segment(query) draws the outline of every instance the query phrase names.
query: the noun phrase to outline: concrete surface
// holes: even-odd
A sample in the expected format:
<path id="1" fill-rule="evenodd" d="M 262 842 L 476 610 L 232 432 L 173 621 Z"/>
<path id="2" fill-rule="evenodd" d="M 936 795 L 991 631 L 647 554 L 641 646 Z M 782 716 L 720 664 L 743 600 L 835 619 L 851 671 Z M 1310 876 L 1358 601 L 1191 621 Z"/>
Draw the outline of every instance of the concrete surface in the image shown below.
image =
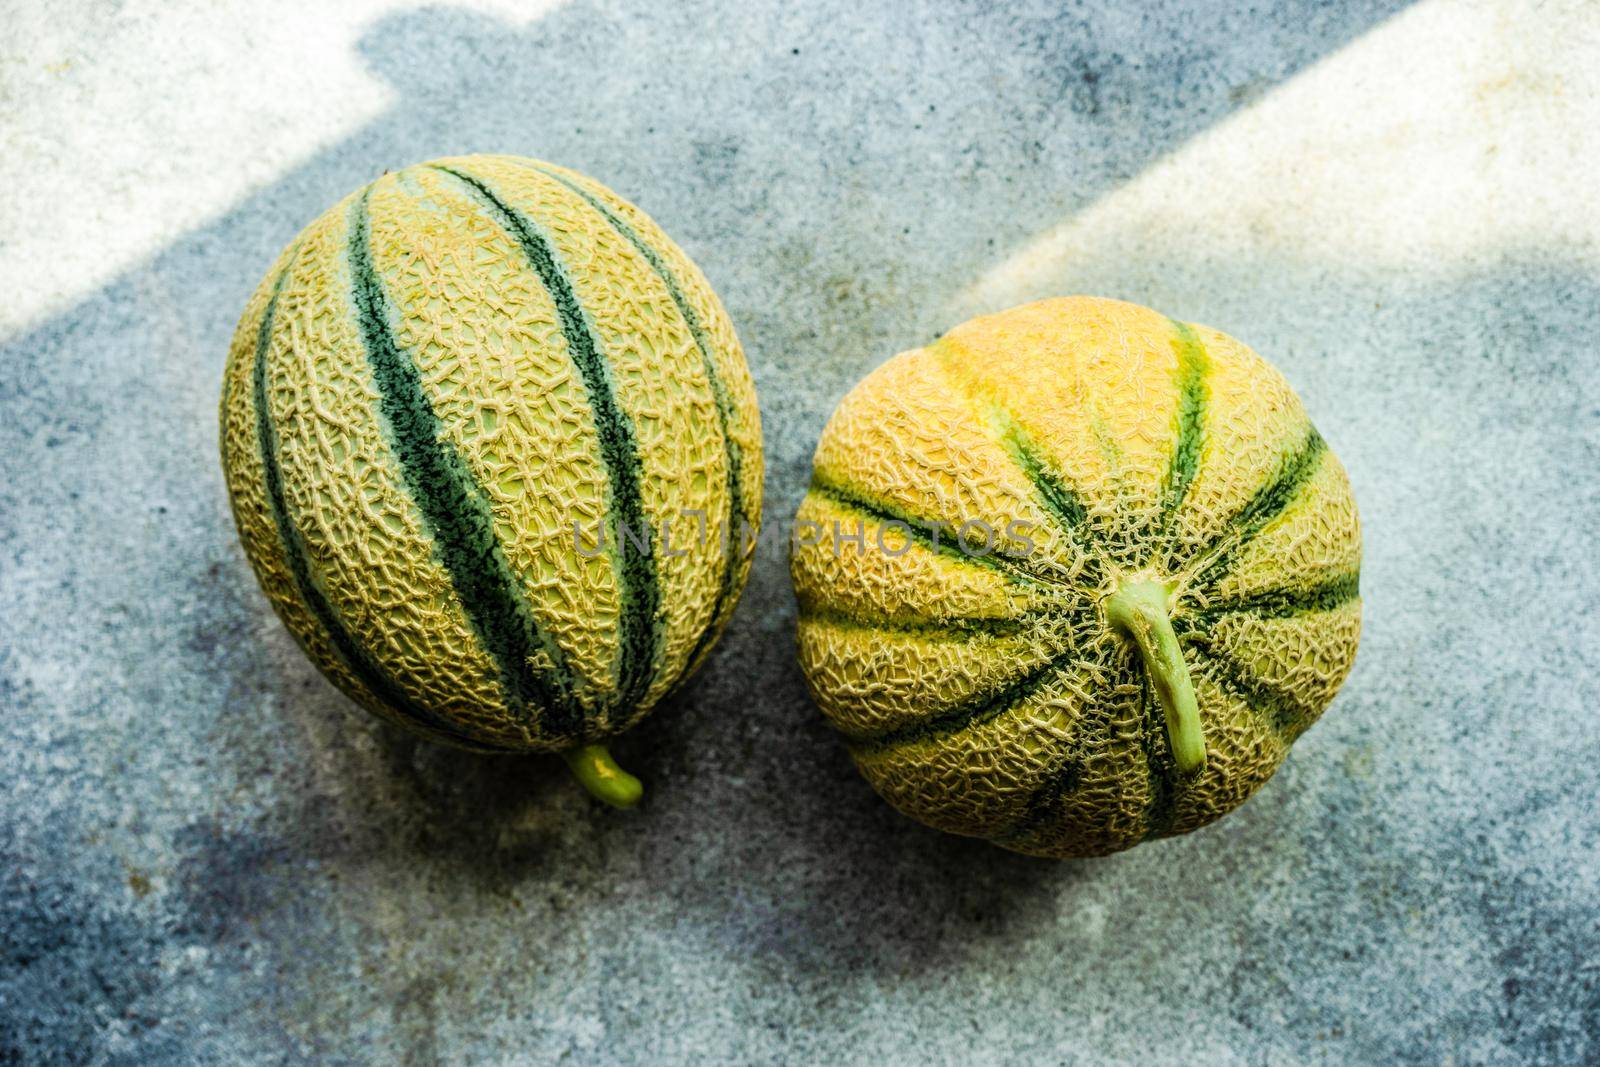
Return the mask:
<path id="1" fill-rule="evenodd" d="M 1163 1063 L 1575 1063 L 1600 1060 L 1600 623 L 1595 547 L 1600 510 L 1600 214 L 1592 180 L 1600 133 L 1600 12 L 1582 2 L 909 4 L 573 2 L 537 8 L 311 5 L 0 7 L 0 613 L 0 1062 Z M 616 747 L 652 790 L 637 814 L 600 811 L 550 761 L 488 761 L 421 745 L 360 716 L 309 667 L 269 612 L 236 545 L 215 456 L 215 400 L 226 343 L 245 298 L 279 247 L 327 204 L 388 166 L 474 149 L 529 153 L 592 172 L 648 208 L 700 260 L 740 326 L 764 402 L 770 522 L 786 523 L 806 481 L 811 447 L 832 405 L 868 368 L 969 315 L 1047 293 L 1085 291 L 1132 299 L 1239 334 L 1283 367 L 1352 473 L 1367 530 L 1365 642 L 1348 687 L 1262 795 L 1210 830 L 1101 861 L 1053 865 L 937 834 L 898 817 L 869 793 L 807 699 L 790 652 L 794 611 L 780 551 L 762 556 L 731 633 L 683 696 Z"/>

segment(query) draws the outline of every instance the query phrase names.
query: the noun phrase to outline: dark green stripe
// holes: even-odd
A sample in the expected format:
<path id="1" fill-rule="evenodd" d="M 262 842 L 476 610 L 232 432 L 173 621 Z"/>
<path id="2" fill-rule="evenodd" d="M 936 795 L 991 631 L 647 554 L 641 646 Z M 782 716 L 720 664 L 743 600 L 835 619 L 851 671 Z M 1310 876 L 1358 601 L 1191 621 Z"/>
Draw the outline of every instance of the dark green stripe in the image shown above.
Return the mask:
<path id="1" fill-rule="evenodd" d="M 1198 618 L 1207 619 L 1226 614 L 1246 614 L 1261 618 L 1290 618 L 1298 615 L 1335 610 L 1359 597 L 1359 571 L 1336 576 L 1314 585 L 1303 587 L 1280 587 L 1205 604 L 1192 613 Z"/>
<path id="2" fill-rule="evenodd" d="M 1088 521 L 1088 510 L 1079 494 L 1055 474 L 1030 445 L 1025 435 L 1015 423 L 1007 420 L 1005 442 L 1015 461 L 1033 485 L 1046 510 L 1056 519 L 1059 529 L 1078 550 L 1080 556 L 1086 563 L 1089 580 L 1098 581 L 1103 575 L 1104 563 L 1099 550 L 1097 533 Z"/>
<path id="3" fill-rule="evenodd" d="M 863 754 L 880 751 L 913 741 L 949 736 L 994 720 L 1043 688 L 1066 668 L 1083 657 L 1077 649 L 1069 649 L 997 689 L 906 726 L 884 731 L 862 732 L 844 732 L 853 752 Z"/>
<path id="4" fill-rule="evenodd" d="M 583 199 L 641 254 L 660 278 L 689 329 L 701 356 L 702 364 L 715 400 L 721 436 L 726 450 L 726 489 L 729 505 L 724 538 L 726 549 L 717 595 L 712 611 L 686 662 L 690 666 L 696 663 L 717 632 L 717 626 L 732 595 L 745 527 L 754 527 L 754 521 L 745 511 L 740 482 L 743 459 L 741 447 L 729 429 L 739 416 L 711 356 L 712 345 L 694 308 L 684 295 L 674 273 L 658 252 L 604 202 L 561 174 L 534 164 L 531 168 L 558 182 Z"/>
<path id="5" fill-rule="evenodd" d="M 1298 730 L 1314 716 L 1315 712 L 1287 693 L 1263 681 L 1225 650 L 1192 637 L 1186 647 L 1197 654 L 1195 658 L 1200 669 L 1227 693 L 1244 703 L 1264 719 L 1271 728 L 1281 735 Z"/>
<path id="6" fill-rule="evenodd" d="M 1062 799 L 1081 788 L 1086 767 L 1085 753 L 1103 749 L 1115 743 L 1111 735 L 1111 724 L 1119 699 L 1116 689 L 1133 685 L 1136 673 L 1132 657 L 1125 655 L 1112 668 L 1113 674 L 1095 689 L 1095 697 L 1078 722 L 1072 744 L 1072 752 L 1054 766 L 1030 795 L 1021 818 L 994 840 L 1004 843 L 1016 842 L 1043 829 L 1059 816 L 1059 805 Z"/>
<path id="7" fill-rule="evenodd" d="M 1151 796 L 1145 815 L 1144 839 L 1158 838 L 1167 835 L 1173 821 L 1178 783 L 1178 774 L 1166 727 L 1165 714 L 1154 694 L 1147 671 L 1140 670 L 1140 703 L 1142 722 L 1139 734 L 1141 747 L 1146 763 L 1148 780 Z"/>
<path id="8" fill-rule="evenodd" d="M 1176 336 L 1172 344 L 1178 359 L 1179 393 L 1175 442 L 1164 481 L 1165 490 L 1162 510 L 1164 527 L 1169 525 L 1182 505 L 1188 490 L 1197 475 L 1204 441 L 1204 418 L 1209 392 L 1207 381 L 1208 359 L 1201 341 L 1188 324 L 1172 321 Z"/>
<path id="9" fill-rule="evenodd" d="M 1314 427 L 1308 424 L 1306 437 L 1295 449 L 1282 457 L 1279 468 L 1271 481 L 1261 487 L 1247 503 L 1227 521 L 1224 531 L 1204 550 L 1196 554 L 1200 559 L 1219 546 L 1226 545 L 1197 576 L 1196 585 L 1202 588 L 1215 583 L 1230 571 L 1240 553 L 1269 522 L 1283 512 L 1316 472 L 1326 451 L 1326 443 Z"/>
<path id="10" fill-rule="evenodd" d="M 426 395 L 419 370 L 409 355 L 401 350 L 391 330 L 389 301 L 370 257 L 368 192 L 351 208 L 349 254 L 354 299 L 362 340 L 394 451 L 407 486 L 433 539 L 435 554 L 448 573 L 465 614 L 499 668 L 509 706 L 538 720 L 539 732 L 553 739 L 578 738 L 584 728 L 583 711 L 573 697 L 561 650 L 538 629 L 496 535 L 491 505 L 458 451 L 451 445 Z"/>
<path id="11" fill-rule="evenodd" d="M 1038 456 L 1027 444 L 1019 432 L 1013 431 L 1008 438 L 1014 458 L 1036 488 L 1047 508 L 1057 519 L 1068 534 L 1075 535 L 1086 527 L 1087 509 L 1078 495 L 1045 466 Z"/>
<path id="12" fill-rule="evenodd" d="M 642 701 L 654 679 L 661 642 L 660 597 L 655 558 L 655 534 L 645 518 L 641 486 L 642 468 L 631 419 L 616 400 L 609 368 L 574 289 L 551 244 L 524 215 L 502 201 L 484 181 L 457 169 L 434 165 L 468 187 L 518 243 L 553 301 L 569 353 L 583 380 L 593 413 L 600 454 L 608 475 L 611 500 L 609 516 L 613 557 L 619 570 L 622 609 L 619 620 L 619 706 L 629 710 Z M 624 530 L 644 542 L 624 541 Z"/>
<path id="13" fill-rule="evenodd" d="M 1058 817 L 1058 806 L 1062 799 L 1077 791 L 1081 787 L 1084 767 L 1080 759 L 1074 757 L 1065 760 L 1047 773 L 1041 785 L 1029 796 L 1023 815 L 1011 826 L 992 839 L 998 842 L 1015 842 L 1037 832 Z"/>
<path id="14" fill-rule="evenodd" d="M 1040 624 L 1036 615 L 1005 619 L 969 617 L 942 619 L 912 620 L 865 616 L 835 609 L 815 609 L 802 604 L 799 614 L 800 622 L 813 622 L 839 628 L 878 633 L 914 634 L 951 640 L 963 640 L 974 636 L 1013 637 L 1029 632 Z"/>
<path id="15" fill-rule="evenodd" d="M 959 529 L 898 511 L 887 505 L 870 499 L 858 492 L 814 474 L 809 491 L 837 506 L 857 512 L 882 526 L 894 523 L 911 541 L 948 557 L 998 569 L 1010 576 L 1026 579 L 1035 577 L 1021 565 L 1025 557 L 1009 555 L 1002 551 L 998 543 L 1002 531 L 995 531 L 996 546 L 986 554 L 968 553 L 955 544 Z M 878 551 L 879 547 L 872 536 L 868 536 L 865 551 Z M 834 531 L 825 527 L 822 536 L 831 548 Z M 844 530 L 841 526 L 840 535 L 853 537 L 855 530 Z M 840 551 L 854 551 L 852 541 Z M 931 531 L 939 530 L 937 540 Z"/>
<path id="16" fill-rule="evenodd" d="M 1046 510 L 1055 518 L 1059 527 L 1079 551 L 1080 557 L 1085 560 L 1090 577 L 1096 581 L 1103 576 L 1104 560 L 1100 552 L 1100 536 L 1088 522 L 1088 509 L 1077 492 L 1050 469 L 1031 445 L 1025 432 L 1011 413 L 992 401 L 980 401 L 965 384 L 965 379 L 957 379 L 958 387 L 962 388 L 971 402 L 987 409 L 996 426 L 1000 443 L 1009 450 L 1014 461 L 1033 485 Z M 951 357 L 950 348 L 940 348 L 940 358 L 947 362 Z"/>
<path id="17" fill-rule="evenodd" d="M 271 515 L 299 595 L 343 661 L 367 689 L 397 713 L 459 745 L 485 751 L 499 750 L 504 747 L 476 738 L 409 698 L 344 627 L 334 610 L 312 578 L 302 539 L 288 514 L 277 453 L 277 438 L 268 407 L 266 361 L 271 339 L 271 329 L 282 289 L 289 272 L 288 266 L 278 276 L 258 331 L 253 370 L 253 388 L 257 435 Z"/>

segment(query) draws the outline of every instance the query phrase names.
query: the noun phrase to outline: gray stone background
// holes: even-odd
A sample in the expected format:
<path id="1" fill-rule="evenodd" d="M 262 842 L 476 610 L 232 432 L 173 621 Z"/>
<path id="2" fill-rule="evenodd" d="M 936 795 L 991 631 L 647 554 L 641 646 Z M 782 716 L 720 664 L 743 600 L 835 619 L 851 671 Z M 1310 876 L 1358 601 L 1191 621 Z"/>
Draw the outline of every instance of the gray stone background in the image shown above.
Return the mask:
<path id="1" fill-rule="evenodd" d="M 1163 1063 L 1572 1063 L 1600 1061 L 1600 706 L 1595 530 L 1600 520 L 1600 182 L 1600 8 L 1580 2 L 1134 3 L 515 3 L 22 6 L 6 0 L 0 22 L 0 1062 Z M 1059 292 L 1127 297 L 1237 334 L 1283 367 L 1352 474 L 1366 529 L 1364 642 L 1349 685 L 1269 786 L 1235 815 L 1200 833 L 1100 861 L 1050 864 L 921 829 L 875 799 L 808 701 L 791 652 L 794 609 L 781 548 L 764 551 L 730 633 L 683 695 L 615 747 L 651 790 L 637 813 L 601 810 L 552 761 L 479 759 L 417 743 L 362 716 L 314 672 L 270 613 L 236 544 L 215 454 L 219 371 L 238 312 L 275 252 L 326 205 L 385 169 L 443 154 L 486 150 L 546 157 L 590 172 L 643 205 L 699 260 L 740 327 L 764 405 L 769 523 L 786 525 L 807 481 L 811 448 L 832 406 L 870 367 L 976 313 Z"/>

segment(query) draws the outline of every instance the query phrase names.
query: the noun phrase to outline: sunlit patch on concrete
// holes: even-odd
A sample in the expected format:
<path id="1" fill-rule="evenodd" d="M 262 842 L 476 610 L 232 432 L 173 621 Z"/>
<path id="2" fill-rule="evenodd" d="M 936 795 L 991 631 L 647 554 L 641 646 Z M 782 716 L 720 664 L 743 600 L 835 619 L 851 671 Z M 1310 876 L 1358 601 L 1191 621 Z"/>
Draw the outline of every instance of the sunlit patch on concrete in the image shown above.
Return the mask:
<path id="1" fill-rule="evenodd" d="M 1600 265 L 1600 188 L 1592 169 L 1600 154 L 1600 67 L 1593 63 L 1600 30 L 1584 0 L 1527 5 L 1513 0 L 1427 0 L 1375 29 L 1198 137 L 989 270 L 953 299 L 948 321 L 1042 297 L 1084 291 L 1157 302 L 1176 299 L 1175 315 L 1186 313 L 1174 277 L 1237 275 L 1241 284 L 1253 284 L 1250 271 L 1289 270 L 1301 279 L 1334 270 L 1343 277 L 1437 278 L 1476 268 L 1505 253 L 1535 248 L 1577 264 Z"/>
<path id="2" fill-rule="evenodd" d="M 297 0 L 261 18 L 250 4 L 22 6 L 7 15 L 6 49 L 0 56 L 0 99 L 6 133 L 0 175 L 7 192 L 0 218 L 0 338 L 11 337 L 79 300 L 140 258 L 161 250 L 178 233 L 196 229 L 322 149 L 338 142 L 391 106 L 397 90 L 369 69 L 357 46 L 362 34 L 385 15 L 416 8 L 399 0 L 362 0 L 334 5 Z M 565 0 L 472 0 L 453 6 L 494 15 L 511 27 L 523 27 L 562 5 Z M 183 106 L 150 107 L 152 92 Z"/>

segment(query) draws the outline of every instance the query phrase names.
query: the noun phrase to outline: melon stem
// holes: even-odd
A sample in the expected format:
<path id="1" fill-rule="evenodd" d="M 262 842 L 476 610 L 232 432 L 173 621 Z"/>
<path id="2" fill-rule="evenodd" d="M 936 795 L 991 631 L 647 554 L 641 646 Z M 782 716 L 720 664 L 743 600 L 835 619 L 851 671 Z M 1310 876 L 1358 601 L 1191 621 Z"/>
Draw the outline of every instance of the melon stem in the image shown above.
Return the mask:
<path id="1" fill-rule="evenodd" d="M 639 780 L 620 767 L 603 744 L 587 744 L 563 752 L 562 755 L 577 780 L 596 798 L 613 807 L 626 809 L 637 805 L 643 795 L 643 787 Z"/>
<path id="2" fill-rule="evenodd" d="M 1115 593 L 1105 601 L 1106 618 L 1112 627 L 1131 638 L 1137 647 L 1164 711 L 1167 735 L 1178 773 L 1191 775 L 1204 767 L 1206 756 L 1205 739 L 1189 671 L 1170 620 L 1167 603 L 1169 590 L 1161 583 L 1147 580 L 1122 581 Z"/>

